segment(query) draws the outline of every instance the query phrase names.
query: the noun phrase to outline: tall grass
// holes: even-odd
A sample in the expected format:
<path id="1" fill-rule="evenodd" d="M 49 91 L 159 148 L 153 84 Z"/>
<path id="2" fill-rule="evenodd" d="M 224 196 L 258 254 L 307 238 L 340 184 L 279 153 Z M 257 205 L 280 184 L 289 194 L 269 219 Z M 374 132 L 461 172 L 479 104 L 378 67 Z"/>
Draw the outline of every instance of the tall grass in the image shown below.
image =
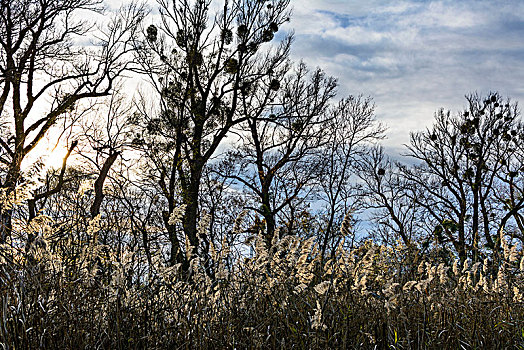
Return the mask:
<path id="1" fill-rule="evenodd" d="M 342 242 L 327 261 L 321 258 L 316 240 L 285 236 L 268 249 L 262 236 L 252 239 L 254 254 L 251 258 L 238 257 L 225 243 L 218 249 L 212 249 L 210 260 L 206 262 L 193 253 L 188 274 L 178 266 L 168 266 L 160 250 L 149 261 L 140 249 L 132 250 L 98 243 L 97 234 L 105 222 L 96 217 L 82 233 L 65 232 L 63 227 L 52 228 L 49 218 L 39 217 L 31 226 L 17 225 L 12 240 L 0 247 L 0 346 L 5 349 L 38 348 L 109 348 L 114 349 L 153 348 L 274 348 L 423 349 L 427 348 L 460 349 L 524 349 L 524 260 L 521 252 L 504 240 L 504 254 L 496 264 L 486 261 L 474 263 L 439 258 L 439 254 L 422 255 L 415 246 L 382 246 L 366 241 L 353 250 L 347 249 Z M 38 236 L 29 247 L 22 243 L 30 231 Z"/>

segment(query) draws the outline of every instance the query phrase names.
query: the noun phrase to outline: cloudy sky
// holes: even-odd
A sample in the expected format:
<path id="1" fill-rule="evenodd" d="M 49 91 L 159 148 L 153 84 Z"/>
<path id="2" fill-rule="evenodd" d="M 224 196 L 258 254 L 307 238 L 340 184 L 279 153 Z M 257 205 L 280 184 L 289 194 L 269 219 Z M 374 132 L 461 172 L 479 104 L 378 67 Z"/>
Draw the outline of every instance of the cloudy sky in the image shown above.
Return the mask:
<path id="1" fill-rule="evenodd" d="M 466 106 L 465 94 L 476 92 L 485 95 L 492 91 L 524 104 L 524 0 L 518 0 L 351 0 L 291 0 L 293 11 L 291 22 L 283 29 L 294 30 L 296 39 L 291 53 L 294 60 L 302 59 L 312 67 L 318 66 L 339 79 L 339 97 L 361 94 L 373 97 L 377 107 L 377 119 L 388 126 L 388 139 L 383 142 L 391 156 L 403 150 L 402 144 L 409 142 L 409 131 L 421 130 L 430 125 L 436 110 L 443 108 L 456 112 Z M 113 9 L 127 0 L 106 0 Z M 155 0 L 147 0 L 155 14 L 157 6 Z"/>
<path id="2" fill-rule="evenodd" d="M 486 94 L 494 90 L 507 97 L 524 103 L 524 0 L 476 0 L 430 1 L 414 0 L 402 1 L 358 0 L 292 0 L 293 10 L 292 20 L 288 27 L 294 29 L 296 39 L 292 53 L 295 59 L 304 59 L 309 65 L 322 67 L 330 74 L 340 78 L 340 97 L 349 94 L 362 94 L 372 96 L 377 106 L 377 118 L 388 126 L 388 139 L 385 144 L 391 153 L 401 150 L 402 144 L 409 142 L 409 131 L 420 130 L 430 125 L 435 111 L 442 107 L 455 111 L 462 109 L 466 103 L 464 96 L 471 92 Z"/>

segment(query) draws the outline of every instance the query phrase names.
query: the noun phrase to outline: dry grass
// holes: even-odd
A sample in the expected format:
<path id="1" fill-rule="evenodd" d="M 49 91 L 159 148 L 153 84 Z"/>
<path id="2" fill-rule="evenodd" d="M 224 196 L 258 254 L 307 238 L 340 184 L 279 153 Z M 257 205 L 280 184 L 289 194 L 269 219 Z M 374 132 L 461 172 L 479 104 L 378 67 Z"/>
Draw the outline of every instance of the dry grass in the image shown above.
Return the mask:
<path id="1" fill-rule="evenodd" d="M 97 231 L 103 227 L 103 222 L 92 221 L 84 232 L 61 232 L 59 236 L 49 225 L 49 221 L 43 218 L 30 228 L 20 226 L 17 238 L 20 243 L 29 229 L 39 234 L 29 250 L 13 241 L 0 247 L 0 343 L 4 349 L 31 348 L 107 348 L 116 349 L 139 348 L 316 348 L 423 349 L 427 348 L 456 349 L 524 349 L 524 276 L 522 254 L 505 242 L 504 256 L 498 264 L 446 263 L 431 255 L 421 256 L 416 248 L 378 246 L 369 241 L 349 252 L 342 243 L 333 254 L 334 258 L 322 264 L 315 241 L 288 236 L 279 241 L 268 251 L 260 237 L 254 240 L 254 257 L 247 259 L 236 257 L 225 245 L 215 252 L 208 263 L 192 256 L 190 275 L 182 274 L 179 266 L 167 266 L 159 251 L 150 266 L 141 250 L 131 251 L 98 244 Z M 216 278 L 212 280 L 205 272 L 204 263 L 213 267 Z"/>

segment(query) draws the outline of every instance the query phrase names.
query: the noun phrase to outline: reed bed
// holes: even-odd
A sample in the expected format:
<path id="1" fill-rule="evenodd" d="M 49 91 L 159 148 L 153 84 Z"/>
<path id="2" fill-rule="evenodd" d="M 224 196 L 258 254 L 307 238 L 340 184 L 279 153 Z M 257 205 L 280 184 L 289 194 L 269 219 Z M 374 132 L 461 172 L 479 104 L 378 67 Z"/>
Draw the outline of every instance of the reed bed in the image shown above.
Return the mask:
<path id="1" fill-rule="evenodd" d="M 500 259 L 461 263 L 452 256 L 442 257 L 438 249 L 423 255 L 416 246 L 381 246 L 367 240 L 351 251 L 342 241 L 329 258 L 322 258 L 314 238 L 305 239 L 289 236 L 274 241 L 270 249 L 262 236 L 251 238 L 246 244 L 252 244 L 253 256 L 242 258 L 224 243 L 205 260 L 187 249 L 191 264 L 189 271 L 183 271 L 180 265 L 168 266 L 160 250 L 149 262 L 141 250 L 117 249 L 97 242 L 97 231 L 104 227 L 99 218 L 91 221 L 82 238 L 78 240 L 63 232 L 58 236 L 48 220 L 42 219 L 31 228 L 39 234 L 30 247 L 12 243 L 0 246 L 0 344 L 3 349 L 42 348 L 126 349 L 131 348 L 247 348 L 315 348 L 424 349 L 428 348 L 461 349 L 524 349 L 524 259 L 521 253 L 505 239 Z"/>

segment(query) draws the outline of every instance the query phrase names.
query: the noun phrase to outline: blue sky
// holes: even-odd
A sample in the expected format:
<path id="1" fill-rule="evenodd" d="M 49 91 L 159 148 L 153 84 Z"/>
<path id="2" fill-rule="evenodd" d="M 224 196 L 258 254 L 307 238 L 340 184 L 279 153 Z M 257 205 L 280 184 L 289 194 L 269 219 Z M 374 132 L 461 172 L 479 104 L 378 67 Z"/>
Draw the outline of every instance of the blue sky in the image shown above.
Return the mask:
<path id="1" fill-rule="evenodd" d="M 455 111 L 462 109 L 465 105 L 464 95 L 473 92 L 486 94 L 494 90 L 513 100 L 524 102 L 524 0 L 492 1 L 467 0 L 445 1 L 311 0 L 292 0 L 293 12 L 292 20 L 286 29 L 294 29 L 296 39 L 292 52 L 294 60 L 304 59 L 309 65 L 322 67 L 330 74 L 339 78 L 340 86 L 340 97 L 349 94 L 363 94 L 373 97 L 377 106 L 377 119 L 388 125 L 388 138 L 384 143 L 392 154 L 402 150 L 402 144 L 409 142 L 409 131 L 421 130 L 430 125 L 435 111 L 441 107 Z"/>

